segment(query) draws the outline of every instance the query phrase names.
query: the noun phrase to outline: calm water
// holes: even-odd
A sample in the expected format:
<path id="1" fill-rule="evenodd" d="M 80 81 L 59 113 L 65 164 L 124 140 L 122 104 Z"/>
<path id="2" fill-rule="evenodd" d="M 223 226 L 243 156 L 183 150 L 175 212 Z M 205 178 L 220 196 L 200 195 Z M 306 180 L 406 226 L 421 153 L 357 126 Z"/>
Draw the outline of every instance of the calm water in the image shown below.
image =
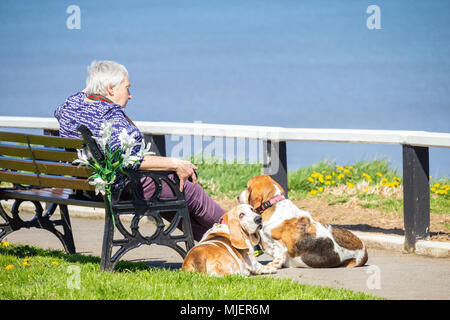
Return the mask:
<path id="1" fill-rule="evenodd" d="M 133 98 L 127 106 L 127 113 L 133 120 L 218 123 L 294 127 L 421 130 L 450 133 L 450 1 L 442 0 L 424 1 L 364 0 L 346 1 L 208 1 L 47 1 L 1 0 L 0 5 L 0 77 L 1 115 L 53 117 L 53 109 L 69 95 L 84 88 L 87 66 L 93 59 L 112 59 L 124 64 L 130 73 Z M 393 166 L 401 170 L 401 146 L 297 142 L 288 144 L 288 169 L 294 169 L 312 164 L 326 158 L 345 164 L 356 161 L 384 157 L 391 159 Z M 433 177 L 450 175 L 450 149 L 430 149 L 430 173 Z M 69 30 L 66 26 L 67 6 L 77 4 L 81 10 L 81 30 Z M 367 6 L 377 4 L 381 10 L 381 30 L 369 30 L 366 26 Z"/>

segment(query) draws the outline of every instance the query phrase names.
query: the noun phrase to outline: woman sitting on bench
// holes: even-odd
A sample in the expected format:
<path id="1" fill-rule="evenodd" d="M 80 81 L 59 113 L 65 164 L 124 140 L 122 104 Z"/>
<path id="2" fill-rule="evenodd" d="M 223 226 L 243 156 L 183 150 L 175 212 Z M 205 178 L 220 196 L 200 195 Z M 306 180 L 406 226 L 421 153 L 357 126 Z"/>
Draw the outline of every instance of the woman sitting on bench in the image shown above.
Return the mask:
<path id="1" fill-rule="evenodd" d="M 61 137 L 82 138 L 76 128 L 80 125 L 84 125 L 89 128 L 94 136 L 98 137 L 101 125 L 104 120 L 114 120 L 114 130 L 111 136 L 111 146 L 113 150 L 120 146 L 119 135 L 123 128 L 140 143 L 143 138 L 142 133 L 124 113 L 128 100 L 132 98 L 130 91 L 130 83 L 127 70 L 124 66 L 112 61 L 95 61 L 88 67 L 88 76 L 86 82 L 86 89 L 67 98 L 65 103 L 58 107 L 54 114 L 59 122 Z M 199 169 L 189 161 L 174 158 L 157 156 L 144 156 L 138 169 L 142 170 L 165 171 L 175 171 L 180 180 L 180 191 L 184 191 L 188 209 L 190 214 L 193 234 L 195 240 L 199 241 L 205 232 L 217 222 L 226 211 L 216 204 L 196 182 L 195 170 Z M 150 198 L 155 191 L 155 185 L 151 178 L 146 177 L 141 180 L 144 198 Z M 167 198 L 173 196 L 172 191 L 164 182 L 161 198 Z M 187 179 L 192 178 L 192 183 Z"/>

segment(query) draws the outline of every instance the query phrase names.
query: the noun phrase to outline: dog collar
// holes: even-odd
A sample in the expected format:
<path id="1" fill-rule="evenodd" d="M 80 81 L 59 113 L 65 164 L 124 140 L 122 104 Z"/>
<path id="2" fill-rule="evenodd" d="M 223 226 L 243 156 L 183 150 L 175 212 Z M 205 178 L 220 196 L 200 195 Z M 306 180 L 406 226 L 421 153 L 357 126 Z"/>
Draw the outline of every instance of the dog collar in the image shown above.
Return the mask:
<path id="1" fill-rule="evenodd" d="M 257 210 L 260 214 L 264 211 L 278 202 L 279 202 L 286 199 L 285 195 L 284 194 L 280 194 L 263 203 L 262 204 L 261 206 L 257 208 Z"/>

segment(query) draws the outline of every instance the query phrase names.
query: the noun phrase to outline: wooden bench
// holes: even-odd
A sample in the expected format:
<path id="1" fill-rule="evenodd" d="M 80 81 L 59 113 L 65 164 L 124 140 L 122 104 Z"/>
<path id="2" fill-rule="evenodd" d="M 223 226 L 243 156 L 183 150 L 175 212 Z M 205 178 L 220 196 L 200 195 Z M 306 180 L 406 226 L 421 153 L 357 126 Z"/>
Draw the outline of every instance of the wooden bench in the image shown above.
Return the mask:
<path id="1" fill-rule="evenodd" d="M 12 232 L 25 228 L 38 228 L 48 230 L 60 240 L 66 252 L 73 255 L 76 251 L 69 214 L 68 205 L 82 206 L 93 208 L 105 208 L 105 221 L 100 266 L 101 270 L 114 270 L 115 265 L 125 253 L 144 244 L 148 245 L 155 244 L 168 246 L 175 250 L 184 258 L 186 254 L 194 245 L 192 230 L 184 194 L 179 191 L 179 180 L 175 172 L 158 171 L 129 170 L 127 175 L 112 187 L 112 204 L 115 226 L 105 198 L 86 197 L 86 192 L 92 192 L 95 188 L 89 184 L 87 179 L 92 173 L 91 169 L 71 165 L 77 157 L 76 149 L 88 148 L 99 161 L 103 156 L 87 128 L 80 128 L 84 139 L 73 139 L 42 135 L 5 132 L 0 132 L 0 181 L 10 183 L 0 186 L 0 215 L 5 222 L 0 221 L 0 241 Z M 154 180 L 156 193 L 149 199 L 142 199 L 138 191 L 140 179 L 144 177 L 149 177 Z M 153 217 L 156 222 L 156 231 L 150 236 L 143 236 L 139 229 L 139 221 L 145 217 Z M 23 202 L 31 202 L 35 208 L 34 218 L 24 221 L 20 216 L 20 207 Z M 174 196 L 169 199 L 160 197 L 163 181 L 172 189 Z M 120 215 L 133 215 L 128 232 Z M 9 214 L 1 203 L 6 200 L 14 200 Z M 167 227 L 162 219 L 167 213 L 171 213 L 173 218 Z M 53 218 L 56 208 L 60 208 L 60 219 Z M 177 227 L 183 232 L 174 234 Z M 113 254 L 114 247 L 118 247 L 117 251 Z M 122 236 L 117 239 L 118 232 Z M 44 207 L 41 202 L 47 203 Z"/>

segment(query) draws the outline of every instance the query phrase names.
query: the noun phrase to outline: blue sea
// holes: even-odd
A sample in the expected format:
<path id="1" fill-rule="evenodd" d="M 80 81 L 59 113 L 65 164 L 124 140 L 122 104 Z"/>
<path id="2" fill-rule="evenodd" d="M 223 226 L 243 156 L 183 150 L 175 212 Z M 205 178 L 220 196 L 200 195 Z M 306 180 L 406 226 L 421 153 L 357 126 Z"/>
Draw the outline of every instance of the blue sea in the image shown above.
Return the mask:
<path id="1" fill-rule="evenodd" d="M 70 95 L 84 88 L 88 65 L 93 60 L 114 60 L 125 65 L 129 72 L 133 97 L 126 109 L 127 115 L 135 121 L 163 121 L 315 128 L 418 130 L 450 133 L 450 1 L 350 0 L 296 0 L 197 0 L 63 1 L 1 0 L 0 5 L 0 79 L 0 115 L 52 117 L 54 109 Z M 293 170 L 326 159 L 345 165 L 359 160 L 390 159 L 392 167 L 402 170 L 401 146 L 334 143 L 287 142 L 288 169 Z M 430 174 L 433 178 L 450 175 L 450 149 L 430 148 Z M 373 4 L 379 8 L 379 29 L 369 29 L 367 22 L 374 16 L 366 10 Z M 68 8 L 73 5 L 78 6 L 80 15 L 75 18 Z M 71 29 L 76 18 L 79 28 Z M 175 142 L 169 141 L 169 149 Z"/>

